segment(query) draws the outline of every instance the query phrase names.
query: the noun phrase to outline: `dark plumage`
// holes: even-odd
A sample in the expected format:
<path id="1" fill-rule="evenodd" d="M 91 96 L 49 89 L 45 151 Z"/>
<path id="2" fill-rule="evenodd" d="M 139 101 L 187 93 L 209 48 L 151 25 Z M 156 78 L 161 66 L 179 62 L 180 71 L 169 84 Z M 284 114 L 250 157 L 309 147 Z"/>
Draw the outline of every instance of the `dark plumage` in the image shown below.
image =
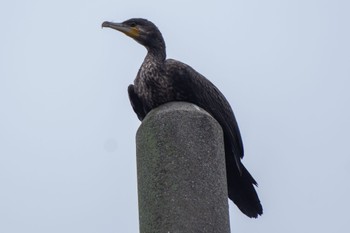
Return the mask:
<path id="1" fill-rule="evenodd" d="M 238 207 L 243 213 L 250 217 L 256 217 L 262 214 L 262 207 L 254 187 L 257 183 L 240 161 L 244 154 L 240 132 L 233 112 L 228 102 L 222 93 L 208 80 L 188 65 L 172 59 L 166 59 L 165 43 L 161 34 L 157 27 L 151 22 L 145 19 L 131 19 L 121 23 L 104 22 L 101 27 L 109 27 L 122 32 L 136 40 L 139 43 L 146 47 L 148 52 L 134 82 L 134 85 L 129 85 L 128 90 L 130 100 L 133 108 L 139 119 L 142 121 L 149 111 L 165 103 L 173 101 L 185 101 L 193 103 L 204 109 L 212 115 L 219 123 L 222 127 L 224 134 L 226 163 L 228 190 L 228 196 Z"/>

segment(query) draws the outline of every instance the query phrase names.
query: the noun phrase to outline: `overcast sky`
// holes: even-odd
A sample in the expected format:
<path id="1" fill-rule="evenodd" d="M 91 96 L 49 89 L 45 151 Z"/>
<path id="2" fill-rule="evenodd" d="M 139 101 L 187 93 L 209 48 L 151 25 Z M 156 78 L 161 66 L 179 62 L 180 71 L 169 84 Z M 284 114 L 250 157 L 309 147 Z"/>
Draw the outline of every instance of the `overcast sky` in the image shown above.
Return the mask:
<path id="1" fill-rule="evenodd" d="M 245 217 L 230 203 L 230 217 L 232 233 L 261 232 L 305 233 L 349 232 L 350 186 L 350 29 L 350 2 L 346 0 L 310 0 L 190 1 L 186 0 L 168 1 L 123 1 L 118 0 L 78 1 L 13 0 L 0 2 L 0 233 L 110 233 L 114 232 L 133 233 L 138 232 L 138 219 L 135 144 L 135 133 L 140 123 L 131 109 L 127 95 L 127 86 L 132 82 L 147 51 L 130 38 L 116 31 L 101 28 L 101 23 L 106 20 L 118 22 L 134 17 L 145 17 L 159 26 L 167 44 L 167 55 L 190 65 L 217 85 L 232 105 L 241 130 L 246 152 L 243 162 L 259 183 L 258 192 L 264 208 L 264 215 L 256 220 Z"/>

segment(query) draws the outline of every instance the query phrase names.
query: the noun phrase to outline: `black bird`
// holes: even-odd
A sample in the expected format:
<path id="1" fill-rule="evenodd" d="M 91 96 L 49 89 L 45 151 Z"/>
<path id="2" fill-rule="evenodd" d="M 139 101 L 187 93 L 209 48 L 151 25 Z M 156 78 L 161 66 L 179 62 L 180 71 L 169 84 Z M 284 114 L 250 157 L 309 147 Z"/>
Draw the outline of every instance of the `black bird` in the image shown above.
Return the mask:
<path id="1" fill-rule="evenodd" d="M 247 216 L 255 218 L 263 212 L 259 199 L 254 187 L 257 183 L 240 161 L 242 160 L 244 153 L 242 141 L 239 129 L 233 112 L 228 102 L 222 93 L 211 82 L 188 65 L 172 59 L 166 59 L 166 48 L 164 40 L 160 31 L 153 23 L 145 19 L 137 18 L 132 18 L 121 23 L 103 22 L 102 27 L 108 27 L 122 32 L 144 46 L 148 52 L 139 70 L 133 85 L 129 85 L 128 90 L 129 97 L 132 107 L 141 122 L 151 110 L 165 103 L 173 101 L 184 101 L 193 103 L 204 109 L 208 112 L 218 121 L 222 128 L 224 133 L 224 138 L 228 192 L 228 196 L 238 207 Z"/>

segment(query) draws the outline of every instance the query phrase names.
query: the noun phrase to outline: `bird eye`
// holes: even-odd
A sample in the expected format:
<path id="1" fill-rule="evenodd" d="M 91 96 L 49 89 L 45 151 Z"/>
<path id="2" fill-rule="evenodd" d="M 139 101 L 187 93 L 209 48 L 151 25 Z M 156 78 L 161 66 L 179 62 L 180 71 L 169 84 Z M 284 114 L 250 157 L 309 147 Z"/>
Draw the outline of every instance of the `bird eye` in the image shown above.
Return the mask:
<path id="1" fill-rule="evenodd" d="M 136 27 L 136 23 L 135 22 L 131 22 L 130 25 L 132 27 Z"/>

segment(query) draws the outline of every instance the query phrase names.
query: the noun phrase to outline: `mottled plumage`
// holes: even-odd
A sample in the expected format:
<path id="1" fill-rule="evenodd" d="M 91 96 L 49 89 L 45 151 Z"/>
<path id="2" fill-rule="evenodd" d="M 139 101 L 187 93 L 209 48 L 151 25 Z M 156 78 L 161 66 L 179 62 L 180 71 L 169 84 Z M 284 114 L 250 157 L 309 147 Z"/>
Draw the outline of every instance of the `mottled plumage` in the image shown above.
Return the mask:
<path id="1" fill-rule="evenodd" d="M 208 112 L 218 121 L 222 128 L 224 133 L 227 178 L 228 188 L 228 196 L 238 207 L 243 213 L 250 217 L 256 217 L 262 214 L 262 207 L 254 187 L 257 183 L 242 164 L 240 159 L 244 156 L 243 146 L 239 129 L 233 112 L 228 102 L 224 96 L 211 82 L 188 65 L 172 59 L 166 59 L 165 43 L 161 34 L 157 27 L 150 21 L 143 19 L 131 19 L 121 23 L 104 22 L 101 26 L 113 28 L 120 31 L 131 37 L 147 48 L 148 52 L 133 84 L 128 86 L 128 91 L 131 104 L 139 119 L 142 121 L 149 111 L 165 103 L 173 101 L 185 101 L 193 103 L 204 109 Z"/>

